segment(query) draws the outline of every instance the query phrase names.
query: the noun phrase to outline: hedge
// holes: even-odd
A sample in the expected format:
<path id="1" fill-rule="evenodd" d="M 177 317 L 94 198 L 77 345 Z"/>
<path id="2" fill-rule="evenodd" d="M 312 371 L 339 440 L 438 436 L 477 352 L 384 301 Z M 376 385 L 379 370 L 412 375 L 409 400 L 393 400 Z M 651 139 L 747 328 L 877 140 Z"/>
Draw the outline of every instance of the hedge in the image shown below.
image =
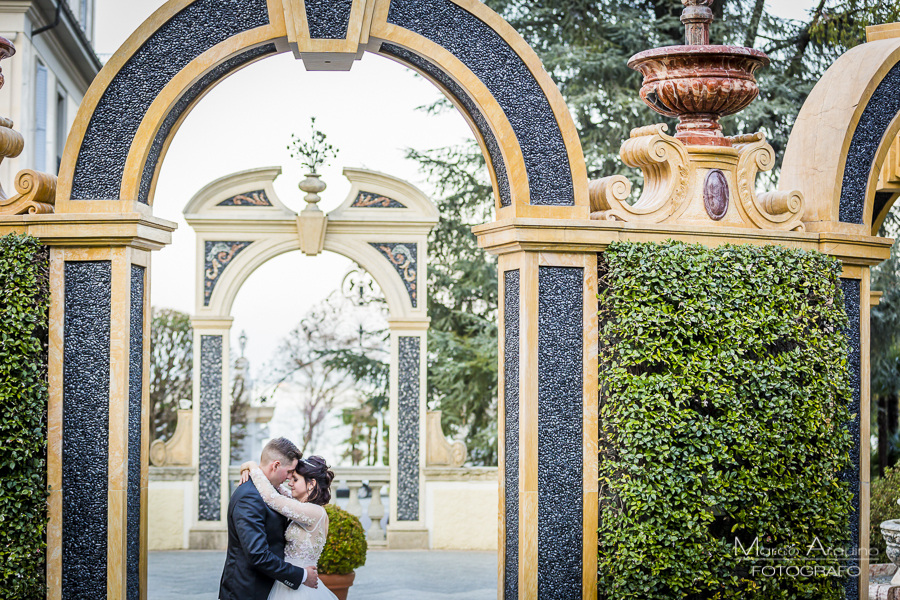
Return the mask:
<path id="1" fill-rule="evenodd" d="M 852 438 L 846 425 L 852 418 L 848 368 L 847 321 L 840 284 L 841 263 L 822 254 L 771 246 L 725 246 L 717 248 L 673 243 L 613 243 L 600 259 L 600 509 L 598 585 L 601 599 L 844 599 L 844 571 L 833 570 L 849 562 L 819 556 L 819 549 L 848 551 L 853 493 L 841 475 L 849 472 Z M 756 554 L 759 547 L 778 553 L 773 560 Z M 758 569 L 767 565 L 782 569 L 772 577 Z M 789 569 L 819 565 L 821 572 Z"/>
<path id="2" fill-rule="evenodd" d="M 0 599 L 36 600 L 45 598 L 46 472 L 47 377 L 47 338 L 49 295 L 49 252 L 34 238 L 23 235 L 8 235 L 0 239 Z"/>

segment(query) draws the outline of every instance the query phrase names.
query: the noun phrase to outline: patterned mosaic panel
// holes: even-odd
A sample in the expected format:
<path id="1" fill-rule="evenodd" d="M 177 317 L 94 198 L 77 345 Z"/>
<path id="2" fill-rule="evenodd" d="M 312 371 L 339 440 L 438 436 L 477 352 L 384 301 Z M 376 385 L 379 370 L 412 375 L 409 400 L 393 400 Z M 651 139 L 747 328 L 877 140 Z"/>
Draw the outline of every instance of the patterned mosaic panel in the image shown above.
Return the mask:
<path id="1" fill-rule="evenodd" d="M 840 222 L 863 223 L 865 194 L 876 153 L 892 121 L 900 112 L 900 63 L 896 63 L 876 89 L 862 113 L 849 147 L 843 177 L 839 213 Z"/>
<path id="2" fill-rule="evenodd" d="M 436 65 L 414 53 L 393 44 L 382 43 L 379 53 L 394 57 L 402 62 L 414 67 L 426 74 L 444 88 L 445 92 L 456 100 L 465 110 L 474 124 L 484 142 L 494 170 L 501 206 L 511 206 L 511 197 L 509 183 L 504 159 L 498 142 L 489 124 L 475 102 L 455 80 L 445 73 Z"/>
<path id="3" fill-rule="evenodd" d="M 583 456 L 582 452 L 583 428 L 583 268 L 539 267 L 538 344 L 538 551 L 542 562 L 554 566 L 548 569 L 538 569 L 538 597 L 543 600 L 563 600 L 582 597 L 583 499 Z"/>
<path id="4" fill-rule="evenodd" d="M 219 202 L 216 206 L 225 207 L 239 206 L 240 207 L 269 207 L 273 206 L 267 195 L 265 190 L 258 190 L 236 195 Z"/>
<path id="5" fill-rule="evenodd" d="M 65 262 L 65 293 L 63 388 L 62 509 L 62 597 L 68 600 L 102 600 L 107 597 L 108 465 L 111 316 L 111 262 Z"/>
<path id="6" fill-rule="evenodd" d="M 221 443 L 222 395 L 222 362 L 223 340 L 221 335 L 201 335 L 200 368 L 200 443 L 198 473 L 199 477 L 199 521 L 220 521 L 222 447 Z"/>
<path id="7" fill-rule="evenodd" d="M 506 115 L 521 147 L 529 183 L 531 205 L 574 205 L 574 189 L 568 155 L 560 129 L 546 96 L 527 66 L 502 38 L 485 23 L 451 0 L 392 0 L 388 14 L 388 22 L 419 34 L 449 51 L 477 76 L 492 94 Z"/>
<path id="8" fill-rule="evenodd" d="M 311 39 L 343 39 L 347 37 L 349 23 L 352 5 L 352 0 L 304 0 Z"/>
<path id="9" fill-rule="evenodd" d="M 504 458 L 505 498 L 505 563 L 504 594 L 506 600 L 518 600 L 519 514 L 519 350 L 520 328 L 520 271 L 505 271 L 504 278 L 504 379 L 505 431 Z"/>
<path id="10" fill-rule="evenodd" d="M 144 301 L 144 267 L 133 265 L 131 271 L 130 341 L 129 358 L 128 468 L 127 501 L 127 600 L 140 600 L 140 525 L 141 503 L 141 445 L 142 431 L 141 424 L 142 402 Z"/>
<path id="11" fill-rule="evenodd" d="M 205 241 L 204 297 L 204 306 L 208 306 L 215 287 L 223 272 L 236 256 L 254 242 L 248 241 Z"/>
<path id="12" fill-rule="evenodd" d="M 140 123 L 152 103 L 171 79 L 194 59 L 214 46 L 239 33 L 269 24 L 267 0 L 196 0 L 159 28 L 128 61 L 113 79 L 100 101 L 87 129 L 75 169 L 72 193 L 72 199 L 119 199 L 126 158 Z"/>
<path id="13" fill-rule="evenodd" d="M 370 192 L 360 191 L 351 206 L 355 208 L 407 208 L 405 205 L 392 198 Z"/>
<path id="14" fill-rule="evenodd" d="M 854 442 L 850 454 L 852 469 L 842 474 L 842 480 L 849 482 L 854 493 L 853 500 L 853 509 L 849 524 L 850 534 L 849 547 L 858 548 L 860 537 L 860 500 L 859 496 L 860 474 L 860 446 L 861 370 L 860 303 L 860 281 L 855 279 L 842 279 L 841 283 L 849 325 L 847 333 L 849 346 L 848 366 L 852 396 L 850 412 L 856 416 L 847 426 Z M 859 577 L 849 577 L 845 584 L 846 596 L 848 600 L 855 600 L 859 598 Z"/>
<path id="15" fill-rule="evenodd" d="M 409 295 L 413 309 L 417 307 L 417 243 L 370 243 L 370 245 L 379 251 L 390 261 L 401 278 Z"/>
<path id="16" fill-rule="evenodd" d="M 419 521 L 419 457 L 420 441 L 419 437 L 420 421 L 420 337 L 403 336 L 398 338 L 399 367 L 398 440 L 398 471 L 397 516 L 399 521 Z"/>

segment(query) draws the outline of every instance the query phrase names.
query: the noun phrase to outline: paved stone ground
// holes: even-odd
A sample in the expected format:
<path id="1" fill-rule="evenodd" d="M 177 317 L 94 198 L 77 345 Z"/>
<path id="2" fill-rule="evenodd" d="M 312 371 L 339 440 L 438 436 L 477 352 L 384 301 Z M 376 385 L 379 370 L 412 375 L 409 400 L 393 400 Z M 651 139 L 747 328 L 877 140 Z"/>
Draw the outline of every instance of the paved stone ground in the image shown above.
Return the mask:
<path id="1" fill-rule="evenodd" d="M 351 589 L 348 600 L 495 600 L 497 595 L 497 563 L 496 552 L 403 551 L 370 550 L 366 565 L 358 570 L 355 584 Z M 174 551 L 170 552 L 151 552 L 149 556 L 149 600 L 216 600 L 225 554 L 213 551 Z"/>

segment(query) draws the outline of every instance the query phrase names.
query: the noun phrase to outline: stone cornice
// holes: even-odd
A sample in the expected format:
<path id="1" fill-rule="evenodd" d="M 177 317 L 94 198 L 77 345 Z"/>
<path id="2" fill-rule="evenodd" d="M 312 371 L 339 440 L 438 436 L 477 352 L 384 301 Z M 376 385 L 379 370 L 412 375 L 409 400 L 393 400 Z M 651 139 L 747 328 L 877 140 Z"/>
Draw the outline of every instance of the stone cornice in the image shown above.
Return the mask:
<path id="1" fill-rule="evenodd" d="M 770 231 L 723 227 L 694 227 L 679 225 L 627 223 L 615 221 L 537 219 L 509 219 L 474 227 L 473 232 L 478 236 L 479 246 L 496 255 L 525 251 L 534 252 L 603 252 L 609 244 L 618 241 L 643 241 L 662 242 L 673 240 L 716 246 L 727 243 L 764 245 L 775 244 L 818 251 L 836 257 L 849 266 L 873 266 L 888 258 L 893 240 L 884 238 L 841 232 L 812 232 Z"/>
<path id="2" fill-rule="evenodd" d="M 16 233 L 27 233 L 40 239 L 42 243 L 52 246 L 83 247 L 107 247 L 126 246 L 144 250 L 159 250 L 171 243 L 172 232 L 177 228 L 176 224 L 162 219 L 138 213 L 98 214 L 59 214 L 25 215 L 0 217 L 0 234 Z"/>

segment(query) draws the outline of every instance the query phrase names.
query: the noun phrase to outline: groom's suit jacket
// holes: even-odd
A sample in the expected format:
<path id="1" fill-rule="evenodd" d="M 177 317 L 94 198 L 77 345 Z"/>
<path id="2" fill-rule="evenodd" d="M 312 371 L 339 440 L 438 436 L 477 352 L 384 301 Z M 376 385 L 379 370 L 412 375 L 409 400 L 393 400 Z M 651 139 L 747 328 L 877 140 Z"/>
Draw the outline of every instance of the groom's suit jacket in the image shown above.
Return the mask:
<path id="1" fill-rule="evenodd" d="M 228 512 L 228 544 L 226 560 L 219 591 L 219 600 L 266 600 L 275 581 L 279 581 L 292 589 L 297 589 L 303 583 L 304 569 L 284 562 L 285 531 L 289 520 L 267 507 L 252 481 L 248 481 L 237 488 L 230 501 Z"/>

